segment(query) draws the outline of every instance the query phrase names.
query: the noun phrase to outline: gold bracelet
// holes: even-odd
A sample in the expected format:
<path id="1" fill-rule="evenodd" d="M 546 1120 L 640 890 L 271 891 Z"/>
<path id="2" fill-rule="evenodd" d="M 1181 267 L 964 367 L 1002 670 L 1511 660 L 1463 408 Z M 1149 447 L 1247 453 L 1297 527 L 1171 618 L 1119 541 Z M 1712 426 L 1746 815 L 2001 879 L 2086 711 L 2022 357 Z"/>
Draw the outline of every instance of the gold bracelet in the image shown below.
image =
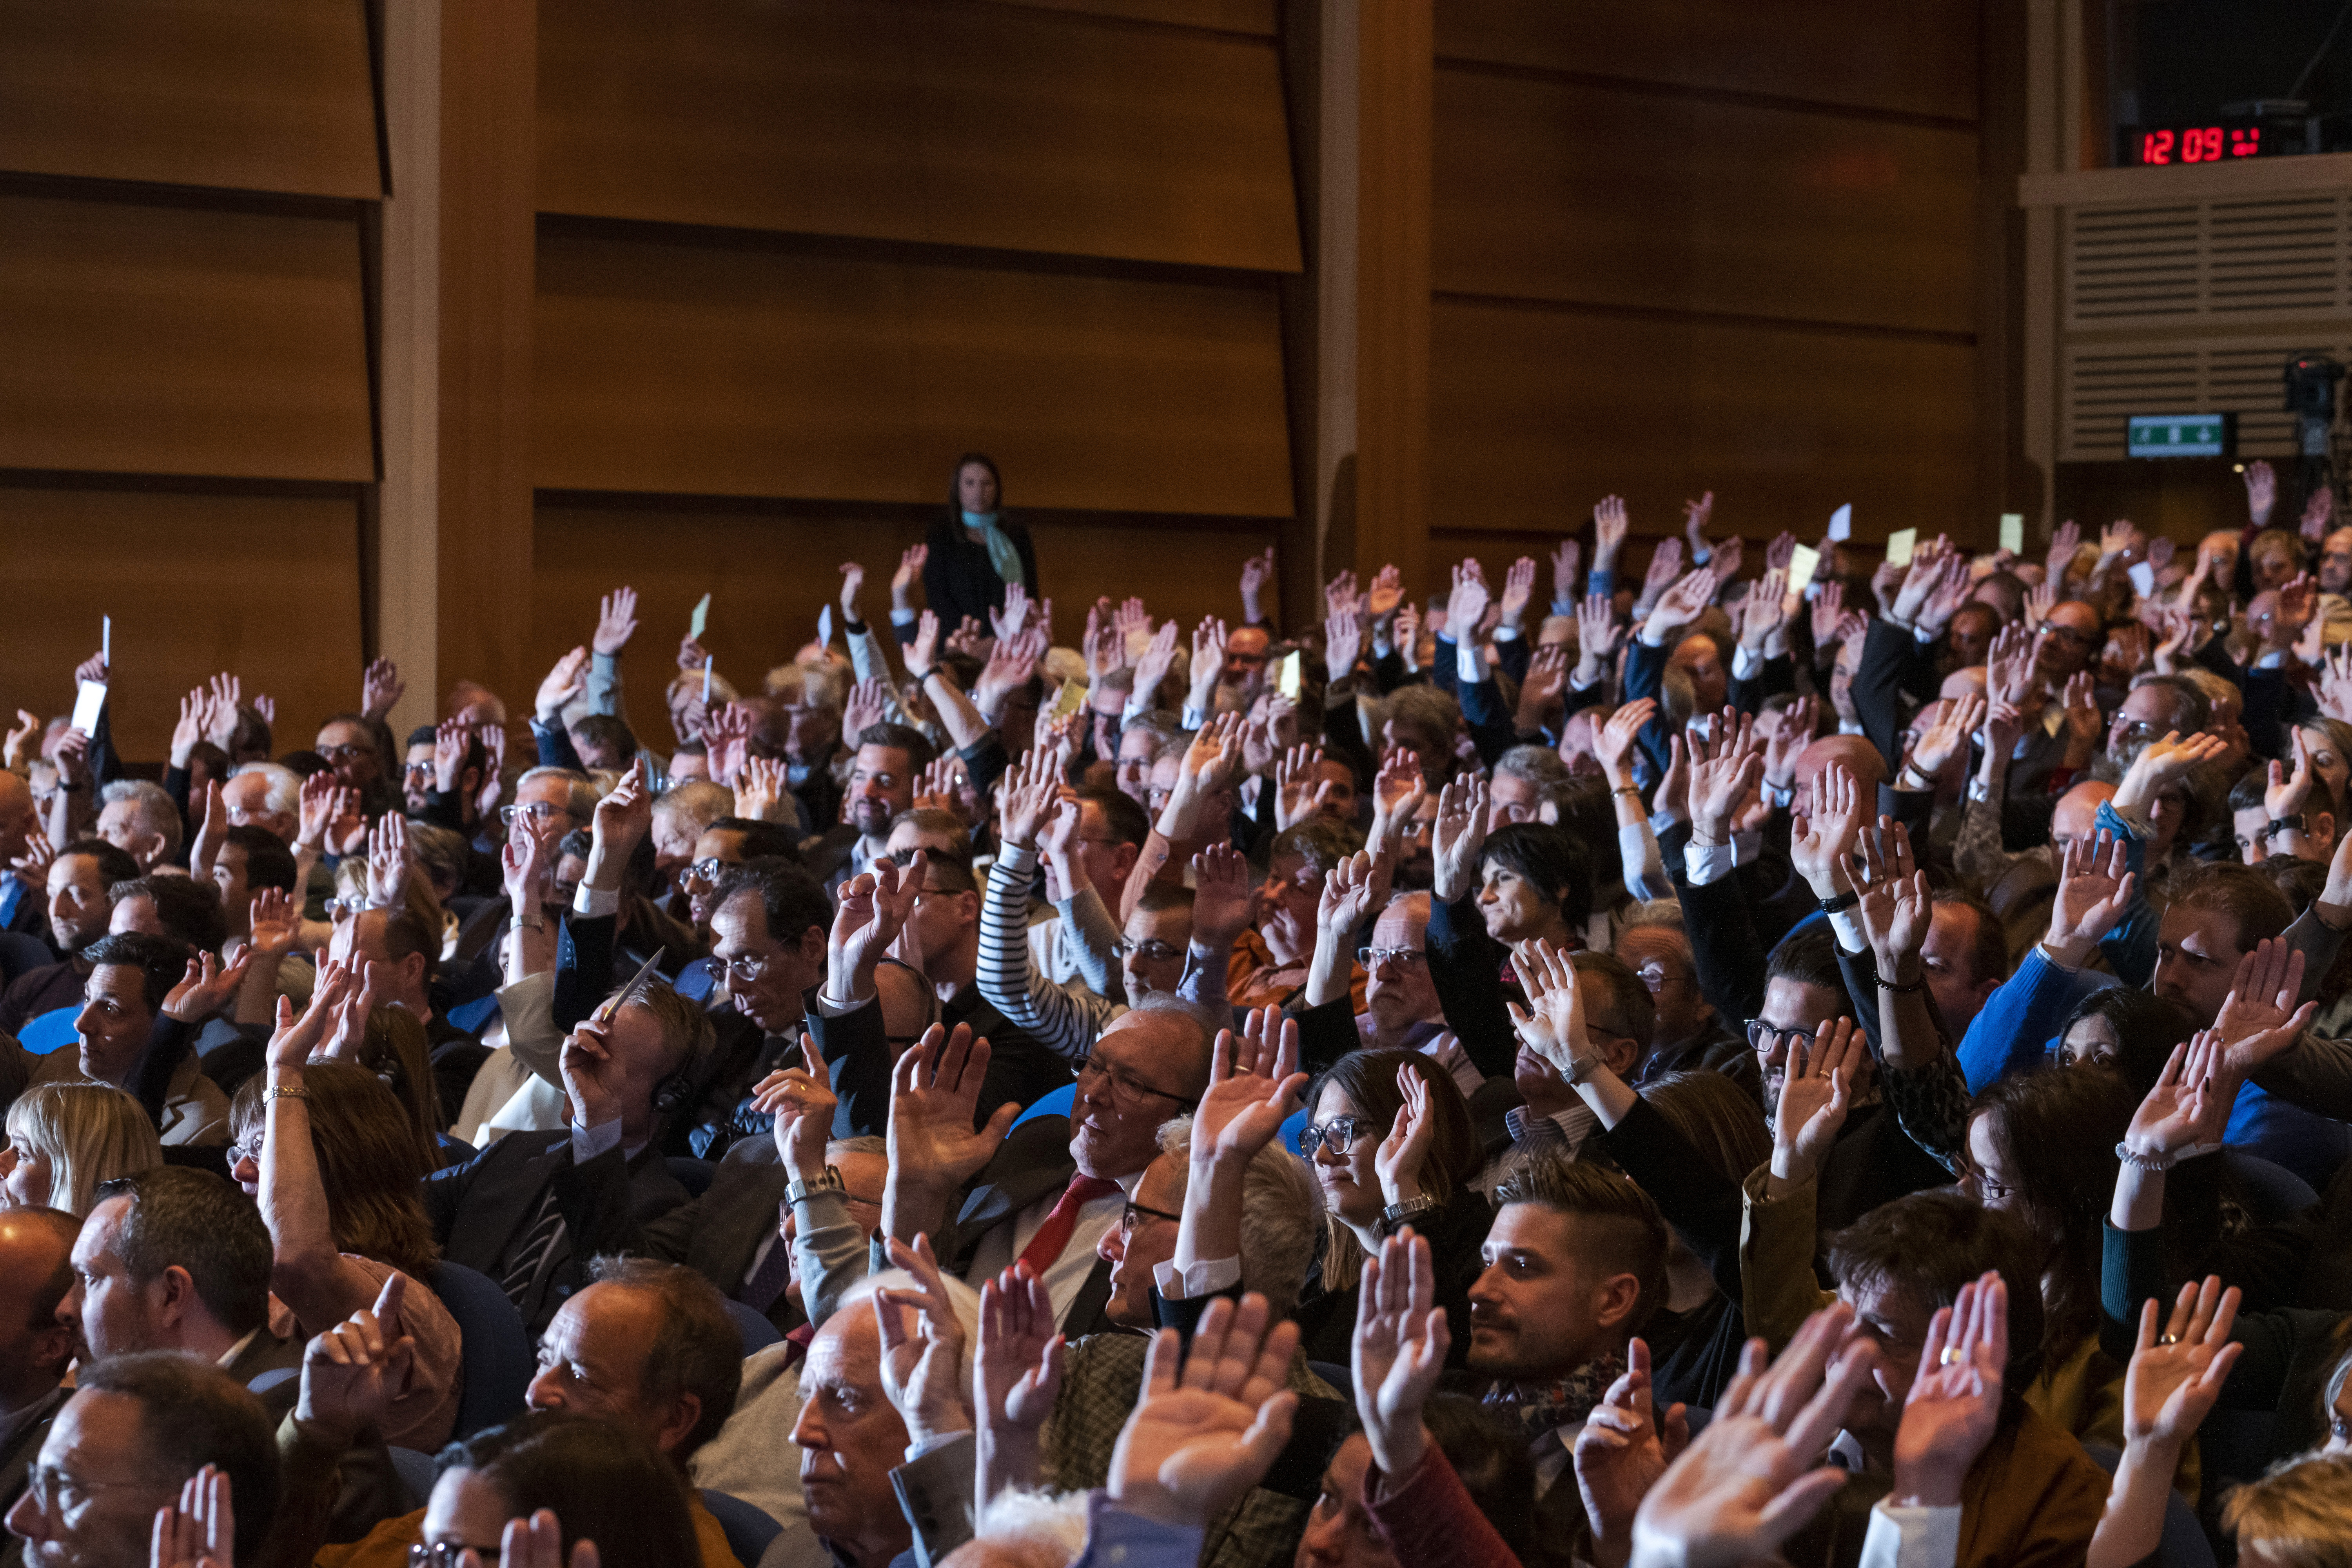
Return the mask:
<path id="1" fill-rule="evenodd" d="M 306 1087 L 296 1085 L 273 1085 L 267 1088 L 262 1098 L 265 1105 L 278 1098 L 291 1098 L 304 1100 L 311 1098 Z"/>

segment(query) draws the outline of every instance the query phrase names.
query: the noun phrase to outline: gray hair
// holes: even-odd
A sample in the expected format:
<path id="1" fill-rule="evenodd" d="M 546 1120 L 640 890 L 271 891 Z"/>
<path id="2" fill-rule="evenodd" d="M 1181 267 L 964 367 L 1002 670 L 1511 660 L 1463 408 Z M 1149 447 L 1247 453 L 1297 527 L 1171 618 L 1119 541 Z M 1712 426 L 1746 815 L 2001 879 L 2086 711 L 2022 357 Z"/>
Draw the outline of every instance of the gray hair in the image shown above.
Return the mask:
<path id="1" fill-rule="evenodd" d="M 1021 1554 L 1024 1562 L 1056 1561 L 1067 1565 L 1085 1550 L 1088 1529 L 1087 1507 L 1090 1494 L 1084 1490 L 1056 1493 L 1022 1489 L 998 1490 L 976 1510 L 972 1521 L 972 1542 L 984 1545 L 1007 1549 L 1033 1549 Z"/>
<path id="2" fill-rule="evenodd" d="M 969 1388 L 971 1383 L 972 1357 L 979 1335 L 980 1302 L 978 1291 L 961 1279 L 942 1270 L 941 1287 L 962 1333 L 963 1344 L 955 1387 Z M 871 1303 L 878 1290 L 885 1289 L 920 1295 L 922 1288 L 909 1270 L 893 1268 L 866 1276 L 844 1290 L 835 1303 L 835 1315 Z"/>
<path id="3" fill-rule="evenodd" d="M 1551 747 L 1529 744 L 1512 747 L 1502 754 L 1494 764 L 1495 774 L 1518 778 L 1537 790 L 1538 801 L 1558 806 L 1565 803 L 1570 785 L 1570 776 L 1564 763 Z"/>
<path id="4" fill-rule="evenodd" d="M 1244 1171 L 1240 1242 L 1241 1282 L 1244 1289 L 1264 1295 L 1278 1319 L 1293 1312 L 1304 1287 L 1322 1207 L 1305 1163 L 1274 1142 L 1258 1152 Z M 1161 1124 L 1158 1135 L 1160 1150 L 1188 1169 L 1193 1121 L 1188 1114 Z"/>
<path id="5" fill-rule="evenodd" d="M 163 860 L 171 860 L 182 847 L 183 825 L 179 808 L 170 795 L 157 784 L 144 780 L 120 779 L 105 784 L 100 793 L 101 806 L 125 801 L 132 802 L 141 830 L 160 835 L 164 840 Z"/>
<path id="6" fill-rule="evenodd" d="M 1685 932 L 1685 912 L 1678 900 L 1669 898 L 1639 901 L 1628 906 L 1621 924 L 1621 930 L 1642 928 L 1669 929 L 1678 932 Z"/>
<path id="7" fill-rule="evenodd" d="M 593 782 L 586 773 L 579 770 L 543 765 L 533 767 L 523 773 L 516 782 L 517 797 L 522 785 L 539 778 L 549 777 L 562 780 L 568 788 L 567 807 L 583 827 L 592 823 L 596 806 L 601 798 Z"/>
<path id="8" fill-rule="evenodd" d="M 296 817 L 299 815 L 301 778 L 298 774 L 278 763 L 255 760 L 232 769 L 231 779 L 257 773 L 268 780 L 264 803 L 269 814 Z"/>

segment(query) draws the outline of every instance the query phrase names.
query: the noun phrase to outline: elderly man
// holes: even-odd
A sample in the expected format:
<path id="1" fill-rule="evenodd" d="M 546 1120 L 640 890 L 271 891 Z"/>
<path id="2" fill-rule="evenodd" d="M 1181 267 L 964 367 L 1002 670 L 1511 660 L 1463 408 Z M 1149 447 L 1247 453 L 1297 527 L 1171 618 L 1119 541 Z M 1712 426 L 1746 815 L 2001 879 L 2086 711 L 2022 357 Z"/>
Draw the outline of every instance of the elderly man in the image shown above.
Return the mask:
<path id="1" fill-rule="evenodd" d="M 5 1514 L 7 1529 L 25 1542 L 26 1561 L 50 1568 L 147 1568 L 156 1510 L 177 1500 L 183 1486 L 208 1463 L 226 1479 L 235 1518 L 234 1560 L 257 1563 L 278 1506 L 278 1464 L 269 1422 L 259 1403 L 227 1373 L 174 1352 L 111 1357 L 79 1368 L 77 1391 L 56 1415 L 43 1443 L 34 1479 Z"/>
<path id="2" fill-rule="evenodd" d="M 223 786 L 223 805 L 231 826 L 264 828 L 290 847 L 299 835 L 300 779 L 289 770 L 272 763 L 248 763 L 236 769 Z"/>
<path id="3" fill-rule="evenodd" d="M 1635 1066 L 1633 1082 L 1643 1084 L 1672 1072 L 1701 1068 L 1724 1072 L 1754 1091 L 1760 1091 L 1755 1054 L 1738 1027 L 1707 1001 L 1698 977 L 1679 906 L 1670 901 L 1647 907 L 1626 924 L 1614 946 L 1614 955 L 1629 966 L 1651 994 L 1655 1012 L 1651 1047 Z"/>
<path id="4" fill-rule="evenodd" d="M 160 786 L 148 781 L 118 779 L 102 786 L 101 807 L 96 827 L 97 836 L 126 851 L 143 870 L 178 860 L 184 836 L 180 809 Z"/>

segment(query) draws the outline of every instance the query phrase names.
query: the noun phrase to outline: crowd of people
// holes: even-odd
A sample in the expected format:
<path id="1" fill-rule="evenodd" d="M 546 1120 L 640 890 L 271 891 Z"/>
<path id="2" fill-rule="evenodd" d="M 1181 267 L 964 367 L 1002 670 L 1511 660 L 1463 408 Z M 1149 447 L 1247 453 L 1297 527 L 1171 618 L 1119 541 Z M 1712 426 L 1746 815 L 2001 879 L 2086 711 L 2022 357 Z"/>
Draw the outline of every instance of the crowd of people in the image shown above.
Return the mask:
<path id="1" fill-rule="evenodd" d="M 499 694 L 461 679 L 404 738 L 385 726 L 405 688 L 387 661 L 359 671 L 360 702 L 294 734 L 228 671 L 188 690 L 165 759 L 127 762 L 106 722 L 18 713 L 0 773 L 0 1489 L 14 1553 L 43 1568 L 616 1568 L 1113 1564 L 1974 1568 L 2352 1563 L 2352 541 L 2322 489 L 2288 522 L 2266 465 L 2246 469 L 2247 521 L 2194 542 L 2064 523 L 2038 559 L 1931 540 L 1878 564 L 1843 539 L 1743 541 L 1699 499 L 1635 567 L 1626 506 L 1610 497 L 1542 563 L 1456 563 L 1440 593 L 1341 571 L 1311 625 L 1278 623 L 1273 551 L 1244 566 L 1234 615 L 1181 627 L 1135 598 L 1056 614 L 992 462 L 958 463 L 947 511 L 877 590 L 842 566 L 836 626 L 756 679 L 686 637 L 656 717 L 621 678 L 637 600 L 616 588 L 517 721 Z M 99 658 L 72 673 L 112 689 L 166 678 Z"/>

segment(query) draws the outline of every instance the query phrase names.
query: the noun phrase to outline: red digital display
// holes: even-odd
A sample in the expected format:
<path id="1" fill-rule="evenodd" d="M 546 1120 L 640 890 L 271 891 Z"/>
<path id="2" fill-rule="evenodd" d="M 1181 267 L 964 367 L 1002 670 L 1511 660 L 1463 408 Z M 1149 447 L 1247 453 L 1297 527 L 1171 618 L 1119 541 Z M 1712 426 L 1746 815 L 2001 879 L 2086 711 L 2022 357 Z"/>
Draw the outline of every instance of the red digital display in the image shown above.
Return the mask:
<path id="1" fill-rule="evenodd" d="M 2143 133 L 2139 145 L 2139 163 L 2144 165 L 2210 163 L 2262 155 L 2262 128 L 2258 126 L 2226 127 L 2215 125 L 2157 130 Z"/>

